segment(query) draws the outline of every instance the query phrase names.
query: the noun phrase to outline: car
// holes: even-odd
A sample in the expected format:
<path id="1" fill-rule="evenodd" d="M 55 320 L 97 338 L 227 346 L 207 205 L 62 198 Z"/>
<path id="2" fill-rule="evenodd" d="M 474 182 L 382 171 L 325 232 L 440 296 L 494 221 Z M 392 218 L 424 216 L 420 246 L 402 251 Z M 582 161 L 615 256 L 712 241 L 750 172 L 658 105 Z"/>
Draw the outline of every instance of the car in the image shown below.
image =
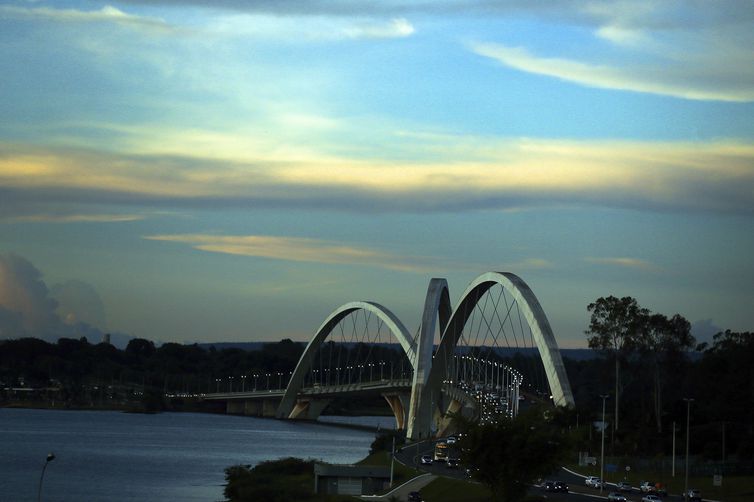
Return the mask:
<path id="1" fill-rule="evenodd" d="M 454 444 L 458 441 L 457 440 L 456 436 L 452 436 L 452 435 L 447 437 L 446 442 L 448 445 L 453 444 Z"/>
<path id="2" fill-rule="evenodd" d="M 420 493 L 416 491 L 413 491 L 408 494 L 407 502 L 423 502 L 423 500 L 421 497 Z"/>
<path id="3" fill-rule="evenodd" d="M 641 500 L 641 502 L 661 502 L 661 500 L 658 495 L 652 494 L 648 494 L 644 496 L 643 496 Z"/>
<path id="4" fill-rule="evenodd" d="M 639 487 L 641 492 L 644 493 L 654 493 L 656 490 L 655 483 L 648 481 L 641 481 Z"/>
<path id="5" fill-rule="evenodd" d="M 602 482 L 600 478 L 596 476 L 589 476 L 585 478 L 585 485 L 588 487 L 599 488 Z"/>
<path id="6" fill-rule="evenodd" d="M 623 481 L 616 483 L 616 487 L 617 487 L 619 491 L 631 491 L 632 489 L 631 485 L 627 482 Z"/>
<path id="7" fill-rule="evenodd" d="M 610 492 L 607 497 L 608 501 L 615 502 L 627 502 L 627 501 L 626 497 L 622 494 L 618 492 Z"/>
<path id="8" fill-rule="evenodd" d="M 553 491 L 557 492 L 561 492 L 568 493 L 569 489 L 568 485 L 565 482 L 561 481 L 555 481 L 554 484 L 554 489 Z"/>
<path id="9" fill-rule="evenodd" d="M 432 465 L 433 461 L 432 456 L 430 455 L 422 455 L 421 459 L 420 460 L 422 465 Z"/>
<path id="10" fill-rule="evenodd" d="M 691 488 L 684 495 L 685 499 L 689 502 L 699 502 L 702 500 L 701 493 L 699 490 Z"/>
<path id="11" fill-rule="evenodd" d="M 459 459 L 457 458 L 448 458 L 446 465 L 447 468 L 458 468 L 460 464 Z"/>
<path id="12" fill-rule="evenodd" d="M 554 491 L 555 485 L 554 481 L 553 481 L 548 480 L 543 482 L 541 486 L 546 491 Z"/>
<path id="13" fill-rule="evenodd" d="M 600 488 L 605 486 L 605 482 L 598 476 L 589 476 L 584 483 L 589 487 L 592 488 Z"/>

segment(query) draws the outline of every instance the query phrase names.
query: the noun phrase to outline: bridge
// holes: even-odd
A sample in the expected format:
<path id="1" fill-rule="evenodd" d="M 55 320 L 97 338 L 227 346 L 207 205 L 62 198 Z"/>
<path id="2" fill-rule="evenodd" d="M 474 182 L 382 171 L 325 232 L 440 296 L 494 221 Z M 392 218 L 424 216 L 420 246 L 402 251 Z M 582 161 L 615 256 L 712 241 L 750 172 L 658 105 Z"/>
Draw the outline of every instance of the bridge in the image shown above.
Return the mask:
<path id="1" fill-rule="evenodd" d="M 447 280 L 436 278 L 430 280 L 419 327 L 413 335 L 389 309 L 377 303 L 366 301 L 349 302 L 335 309 L 323 322 L 310 340 L 293 371 L 253 375 L 246 392 L 247 376 L 243 378 L 241 391 L 208 394 L 204 400 L 225 402 L 227 412 L 284 419 L 316 419 L 333 400 L 374 395 L 383 397 L 395 416 L 397 429 L 405 430 L 408 439 L 417 440 L 444 433 L 450 425 L 449 415 L 457 413 L 483 420 L 492 420 L 499 414 L 516 415 L 520 402 L 535 399 L 561 406 L 574 406 L 574 400 L 557 344 L 549 322 L 539 302 L 529 287 L 520 277 L 508 272 L 488 272 L 479 276 L 468 285 L 454 309 L 451 305 Z"/>

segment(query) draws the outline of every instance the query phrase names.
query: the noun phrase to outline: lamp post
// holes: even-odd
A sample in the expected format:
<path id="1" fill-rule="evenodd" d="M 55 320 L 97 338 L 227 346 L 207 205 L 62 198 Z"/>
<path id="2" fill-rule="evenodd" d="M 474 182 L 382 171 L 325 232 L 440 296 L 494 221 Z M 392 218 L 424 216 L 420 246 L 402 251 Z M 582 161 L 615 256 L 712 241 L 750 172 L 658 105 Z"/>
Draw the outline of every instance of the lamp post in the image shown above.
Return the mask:
<path id="1" fill-rule="evenodd" d="M 672 450 L 672 464 L 671 474 L 674 479 L 675 476 L 675 471 L 676 449 L 676 423 L 674 420 L 672 424 L 673 429 Z"/>
<path id="2" fill-rule="evenodd" d="M 684 492 L 684 499 L 687 499 L 688 495 L 688 484 L 689 462 L 689 441 L 690 433 L 689 435 L 690 427 L 690 408 L 691 402 L 695 400 L 691 398 L 683 398 L 687 405 L 687 416 L 686 439 L 686 452 L 685 469 Z"/>
<path id="3" fill-rule="evenodd" d="M 600 395 L 602 402 L 602 427 L 601 450 L 600 473 L 600 494 L 602 494 L 604 483 L 604 453 L 605 431 L 606 426 L 605 423 L 605 406 L 606 400 L 610 395 Z"/>
<path id="4" fill-rule="evenodd" d="M 38 502 L 42 501 L 41 500 L 42 487 L 44 475 L 47 465 L 56 458 L 54 454 L 52 453 L 48 453 L 46 460 L 41 473 L 38 489 Z"/>

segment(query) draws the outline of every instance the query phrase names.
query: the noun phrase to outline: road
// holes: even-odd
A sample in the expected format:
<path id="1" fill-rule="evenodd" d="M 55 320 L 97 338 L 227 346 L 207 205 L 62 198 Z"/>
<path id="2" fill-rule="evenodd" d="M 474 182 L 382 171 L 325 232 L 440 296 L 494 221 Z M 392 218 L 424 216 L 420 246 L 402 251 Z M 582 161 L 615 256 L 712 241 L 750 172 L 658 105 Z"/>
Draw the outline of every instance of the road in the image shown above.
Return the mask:
<path id="1" fill-rule="evenodd" d="M 561 468 L 560 470 L 547 477 L 547 480 L 566 482 L 569 486 L 569 493 L 553 493 L 547 492 L 540 486 L 531 486 L 530 495 L 543 495 L 549 500 L 560 502 L 594 502 L 607 499 L 607 495 L 612 491 L 617 491 L 614 485 L 608 484 L 604 489 L 601 496 L 599 490 L 584 486 L 584 477 Z M 435 441 L 429 440 L 410 444 L 396 453 L 396 459 L 402 463 L 422 471 L 428 472 L 436 475 L 459 479 L 469 479 L 464 465 L 457 468 L 448 468 L 446 462 L 437 462 L 430 465 L 422 465 L 420 461 L 422 455 L 433 455 Z M 640 502 L 643 494 L 636 487 L 630 492 L 624 492 L 628 502 Z M 680 495 L 663 497 L 663 502 L 684 502 Z M 449 445 L 449 457 L 460 457 L 459 452 Z"/>

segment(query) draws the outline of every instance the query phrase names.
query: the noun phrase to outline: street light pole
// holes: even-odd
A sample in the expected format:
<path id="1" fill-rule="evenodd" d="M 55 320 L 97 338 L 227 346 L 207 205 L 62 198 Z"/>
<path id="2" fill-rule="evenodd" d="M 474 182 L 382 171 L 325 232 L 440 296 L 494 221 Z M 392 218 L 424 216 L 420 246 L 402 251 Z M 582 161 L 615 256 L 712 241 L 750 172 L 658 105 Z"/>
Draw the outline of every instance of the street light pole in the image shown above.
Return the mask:
<path id="1" fill-rule="evenodd" d="M 38 489 L 38 502 L 42 501 L 41 500 L 41 497 L 43 480 L 46 468 L 48 464 L 56 458 L 54 454 L 53 453 L 49 453 L 46 458 L 46 460 L 41 473 Z"/>
<path id="2" fill-rule="evenodd" d="M 695 400 L 691 398 L 686 398 L 682 399 L 687 402 L 687 416 L 686 439 L 686 451 L 685 470 L 684 493 L 684 499 L 687 499 L 688 495 L 688 484 L 689 462 L 689 441 L 690 433 L 690 408 L 691 402 Z"/>
<path id="3" fill-rule="evenodd" d="M 673 421 L 673 428 L 672 451 L 672 476 L 674 479 L 675 475 L 675 471 L 676 449 L 676 423 L 677 422 Z"/>
<path id="4" fill-rule="evenodd" d="M 604 483 L 604 454 L 605 432 L 606 425 L 605 424 L 605 406 L 606 400 L 610 395 L 599 395 L 602 400 L 602 427 L 601 450 L 600 473 L 600 494 L 602 494 Z"/>

